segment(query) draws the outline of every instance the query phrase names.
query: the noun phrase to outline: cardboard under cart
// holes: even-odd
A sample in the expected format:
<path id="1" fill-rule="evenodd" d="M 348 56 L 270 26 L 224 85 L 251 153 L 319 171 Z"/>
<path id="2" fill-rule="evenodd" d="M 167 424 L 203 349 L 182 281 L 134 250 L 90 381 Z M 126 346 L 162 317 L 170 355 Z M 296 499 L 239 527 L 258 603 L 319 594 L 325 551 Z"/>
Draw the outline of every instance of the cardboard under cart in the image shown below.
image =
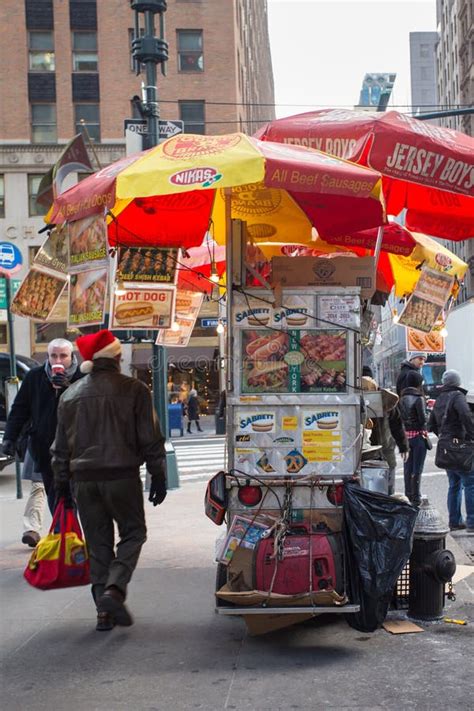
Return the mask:
<path id="1" fill-rule="evenodd" d="M 227 404 L 228 460 L 220 491 L 226 505 L 227 533 L 220 545 L 216 587 L 216 609 L 219 614 L 244 616 L 251 634 L 259 634 L 321 614 L 358 612 L 360 608 L 349 598 L 342 535 L 342 483 L 360 475 L 361 468 L 363 400 L 360 386 L 361 364 L 361 300 L 374 290 L 373 263 L 356 270 L 338 265 L 337 279 L 349 279 L 349 285 L 283 285 L 284 281 L 297 282 L 293 266 L 285 271 L 282 259 L 277 261 L 278 274 L 286 273 L 288 278 L 280 280 L 276 288 L 247 288 L 238 283 L 227 291 Z M 306 260 L 326 263 L 313 270 L 310 264 L 299 278 L 304 282 L 309 272 L 331 282 L 331 268 L 324 269 L 329 260 Z M 238 274 L 235 249 L 231 273 Z"/>

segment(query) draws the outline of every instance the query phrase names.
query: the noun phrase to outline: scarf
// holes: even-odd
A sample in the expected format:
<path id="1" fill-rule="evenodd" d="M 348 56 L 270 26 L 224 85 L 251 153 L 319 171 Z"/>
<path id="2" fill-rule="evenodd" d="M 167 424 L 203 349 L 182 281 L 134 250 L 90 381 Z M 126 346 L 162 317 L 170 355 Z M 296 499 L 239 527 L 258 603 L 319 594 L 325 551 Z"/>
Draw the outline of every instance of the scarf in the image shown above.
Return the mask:
<path id="1" fill-rule="evenodd" d="M 72 360 L 70 368 L 65 368 L 64 372 L 69 381 L 70 381 L 76 372 L 78 366 L 78 362 L 75 354 L 72 354 Z M 49 381 L 52 382 L 53 376 L 51 366 L 48 358 L 45 362 L 45 371 L 47 375 Z"/>

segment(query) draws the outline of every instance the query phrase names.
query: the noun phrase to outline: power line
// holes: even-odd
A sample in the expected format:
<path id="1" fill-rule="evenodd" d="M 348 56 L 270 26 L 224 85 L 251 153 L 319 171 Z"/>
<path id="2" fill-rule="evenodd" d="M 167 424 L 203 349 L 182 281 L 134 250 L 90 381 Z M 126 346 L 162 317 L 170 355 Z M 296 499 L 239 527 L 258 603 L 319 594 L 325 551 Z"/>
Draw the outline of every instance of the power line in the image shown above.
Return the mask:
<path id="1" fill-rule="evenodd" d="M 349 102 L 345 104 L 330 104 L 332 105 L 311 103 L 312 104 L 294 103 L 288 104 L 284 103 L 260 102 L 238 102 L 212 101 L 202 100 L 207 105 L 237 106 L 248 107 L 290 107 L 317 108 L 321 109 L 330 108 L 354 108 L 355 104 Z M 462 104 L 458 103 L 436 104 L 431 103 L 429 104 L 416 104 L 417 108 L 451 108 L 464 107 L 469 108 L 474 104 Z M 176 104 L 196 101 L 196 99 L 167 99 L 160 99 L 160 103 Z M 414 104 L 394 104 L 388 106 L 387 109 L 396 108 L 412 108 Z M 371 107 L 359 107 L 365 109 Z M 372 108 L 376 111 L 377 106 Z"/>

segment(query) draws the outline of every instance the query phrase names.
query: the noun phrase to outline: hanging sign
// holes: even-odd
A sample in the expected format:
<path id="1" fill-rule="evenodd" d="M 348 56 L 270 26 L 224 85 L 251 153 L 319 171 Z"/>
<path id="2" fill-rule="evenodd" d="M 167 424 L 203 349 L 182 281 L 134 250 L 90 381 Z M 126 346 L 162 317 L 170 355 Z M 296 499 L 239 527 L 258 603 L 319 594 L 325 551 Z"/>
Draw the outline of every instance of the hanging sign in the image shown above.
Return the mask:
<path id="1" fill-rule="evenodd" d="M 127 289 L 126 294 L 120 295 L 112 294 L 111 317 L 110 329 L 115 330 L 129 330 L 135 328 L 149 330 L 170 329 L 174 320 L 176 293 L 176 288 L 172 286 L 157 285 L 153 287 L 148 287 Z"/>

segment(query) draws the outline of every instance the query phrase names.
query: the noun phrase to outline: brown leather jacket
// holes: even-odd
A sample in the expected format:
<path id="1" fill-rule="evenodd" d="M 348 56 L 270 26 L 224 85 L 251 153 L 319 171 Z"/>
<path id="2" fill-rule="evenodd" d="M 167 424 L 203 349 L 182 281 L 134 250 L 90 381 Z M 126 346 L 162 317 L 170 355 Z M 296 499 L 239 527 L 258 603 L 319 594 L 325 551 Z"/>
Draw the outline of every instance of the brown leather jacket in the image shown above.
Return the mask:
<path id="1" fill-rule="evenodd" d="M 138 477 L 141 463 L 145 462 L 152 477 L 165 477 L 165 442 L 154 410 L 150 391 L 145 384 L 138 380 L 121 374 L 119 363 L 112 359 L 96 359 L 93 372 L 68 388 L 61 398 L 58 409 L 58 422 L 55 440 L 51 448 L 52 465 L 56 481 L 64 481 L 72 478 L 77 481 L 110 480 Z"/>

